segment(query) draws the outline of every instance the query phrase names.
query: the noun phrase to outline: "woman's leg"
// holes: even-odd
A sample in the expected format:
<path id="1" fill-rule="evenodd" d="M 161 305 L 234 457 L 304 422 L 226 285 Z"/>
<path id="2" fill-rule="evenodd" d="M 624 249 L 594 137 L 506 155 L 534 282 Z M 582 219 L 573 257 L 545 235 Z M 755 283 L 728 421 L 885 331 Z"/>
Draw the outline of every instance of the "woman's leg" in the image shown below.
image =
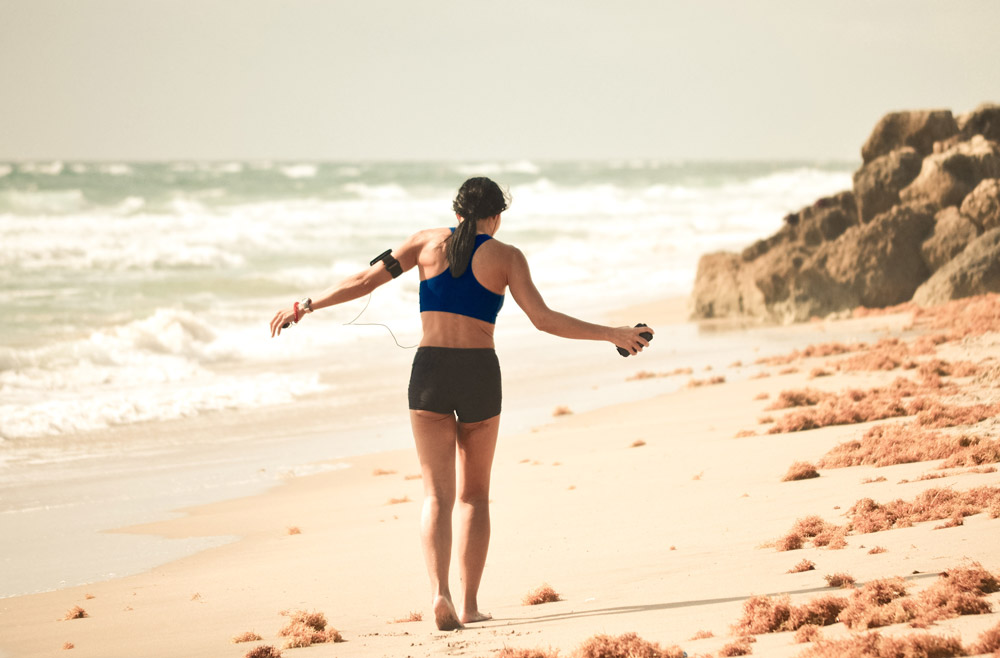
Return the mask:
<path id="1" fill-rule="evenodd" d="M 456 471 L 455 464 L 457 423 L 453 415 L 420 410 L 410 410 L 412 429 L 421 466 L 425 497 L 422 512 L 421 530 L 423 550 L 434 597 L 433 608 L 437 627 L 441 630 L 451 630 L 462 626 L 451 599 L 448 577 L 452 545 L 452 516 L 456 493 Z"/>
<path id="2" fill-rule="evenodd" d="M 490 615 L 479 612 L 477 596 L 486 560 L 490 536 L 489 492 L 491 471 L 498 434 L 500 416 L 498 415 L 484 421 L 458 424 L 459 484 L 459 511 L 458 548 L 460 559 L 460 573 L 463 590 L 461 621 L 466 623 L 491 619 Z"/>

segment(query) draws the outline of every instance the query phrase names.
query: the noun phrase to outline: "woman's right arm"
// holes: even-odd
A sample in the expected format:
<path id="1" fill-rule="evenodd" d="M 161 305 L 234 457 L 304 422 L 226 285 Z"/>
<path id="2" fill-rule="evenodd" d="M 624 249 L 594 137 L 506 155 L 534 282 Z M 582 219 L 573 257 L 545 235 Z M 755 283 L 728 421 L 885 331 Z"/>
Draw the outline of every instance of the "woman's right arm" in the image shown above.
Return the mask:
<path id="1" fill-rule="evenodd" d="M 587 322 L 549 308 L 532 280 L 527 260 L 520 250 L 512 247 L 508 271 L 508 286 L 515 301 L 526 314 L 537 329 L 564 338 L 590 340 L 602 340 L 610 342 L 635 355 L 650 343 L 639 335 L 644 332 L 655 333 L 653 329 L 646 327 L 611 327 Z"/>
<path id="2" fill-rule="evenodd" d="M 392 277 L 382 262 L 376 262 L 373 266 L 363 269 L 325 290 L 312 300 L 312 309 L 317 310 L 356 299 L 370 293 L 376 288 L 390 281 Z M 421 249 L 426 244 L 429 233 L 423 230 L 411 236 L 399 247 L 391 252 L 393 257 L 397 259 L 403 272 L 408 271 L 417 265 Z M 287 308 L 278 311 L 270 323 L 272 337 L 280 335 L 282 328 L 288 323 L 301 320 L 303 316 L 295 312 L 294 308 Z"/>

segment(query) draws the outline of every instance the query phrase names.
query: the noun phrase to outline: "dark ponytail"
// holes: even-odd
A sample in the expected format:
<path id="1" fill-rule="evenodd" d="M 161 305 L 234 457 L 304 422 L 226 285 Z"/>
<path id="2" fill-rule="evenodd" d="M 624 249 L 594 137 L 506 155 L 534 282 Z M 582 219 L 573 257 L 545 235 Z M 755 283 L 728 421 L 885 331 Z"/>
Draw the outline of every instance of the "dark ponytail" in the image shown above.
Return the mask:
<path id="1" fill-rule="evenodd" d="M 449 239 L 447 250 L 447 256 L 452 276 L 457 279 L 465 272 L 470 263 L 478 229 L 477 224 L 478 220 L 495 216 L 506 210 L 509 205 L 509 198 L 495 182 L 485 177 L 469 178 L 461 187 L 453 203 L 453 210 L 464 219 Z"/>

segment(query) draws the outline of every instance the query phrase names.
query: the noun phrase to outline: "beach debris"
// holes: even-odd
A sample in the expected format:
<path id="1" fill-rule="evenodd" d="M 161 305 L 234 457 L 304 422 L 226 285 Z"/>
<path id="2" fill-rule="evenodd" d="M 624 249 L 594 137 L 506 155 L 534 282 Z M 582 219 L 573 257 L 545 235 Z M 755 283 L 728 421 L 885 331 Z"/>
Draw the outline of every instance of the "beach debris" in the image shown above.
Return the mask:
<path id="1" fill-rule="evenodd" d="M 70 650 L 75 648 L 75 647 L 74 643 L 68 641 L 62 646 L 62 650 Z"/>
<path id="2" fill-rule="evenodd" d="M 868 554 L 879 554 L 884 553 L 888 551 L 889 550 L 884 547 L 880 546 L 876 546 L 874 547 L 868 551 Z"/>
<path id="3" fill-rule="evenodd" d="M 819 626 L 812 624 L 805 624 L 795 631 L 794 640 L 798 644 L 815 642 L 823 637 Z"/>
<path id="4" fill-rule="evenodd" d="M 889 637 L 876 633 L 867 633 L 834 640 L 818 639 L 814 645 L 806 649 L 798 658 L 838 658 L 860 656 L 875 658 L 895 658 L 902 656 L 913 658 L 946 658 L 966 655 L 959 638 L 952 636 L 941 636 L 923 632 Z"/>
<path id="5" fill-rule="evenodd" d="M 505 647 L 494 654 L 492 658 L 558 658 L 558 650 L 547 650 L 535 648 L 534 649 L 522 648 L 515 648 Z"/>
<path id="6" fill-rule="evenodd" d="M 782 479 L 782 481 L 796 481 L 821 477 L 819 473 L 814 465 L 807 462 L 795 462 L 790 467 L 788 471 Z"/>
<path id="7" fill-rule="evenodd" d="M 573 411 L 569 407 L 564 405 L 560 405 L 555 408 L 552 413 L 553 417 L 556 417 L 568 415 L 572 415 Z"/>
<path id="8" fill-rule="evenodd" d="M 297 526 L 291 526 L 287 528 L 287 534 L 290 535 L 297 535 L 302 533 L 301 529 Z"/>
<path id="9" fill-rule="evenodd" d="M 413 501 L 406 495 L 402 497 L 398 498 L 390 498 L 386 504 L 388 505 L 392 505 L 406 503 Z"/>
<path id="10" fill-rule="evenodd" d="M 908 623 L 912 626 L 923 627 L 940 620 L 971 614 L 989 614 L 993 609 L 985 595 L 1000 591 L 1000 582 L 995 575 L 986 570 L 977 561 L 942 573 L 934 583 L 915 597 L 907 596 L 907 584 L 900 577 L 879 579 L 868 582 L 854 592 L 848 605 L 840 615 L 840 621 L 852 630 L 865 630 L 900 623 Z"/>
<path id="11" fill-rule="evenodd" d="M 300 648 L 322 643 L 331 642 L 335 643 L 344 641 L 340 632 L 333 628 L 327 628 L 327 621 L 323 612 L 310 612 L 302 610 L 281 613 L 290 618 L 289 623 L 278 632 L 279 636 L 287 638 L 283 646 L 284 649 Z"/>
<path id="12" fill-rule="evenodd" d="M 248 631 L 234 636 L 230 639 L 232 643 L 242 643 L 255 641 L 259 641 L 263 639 L 260 635 L 252 631 Z"/>
<path id="13" fill-rule="evenodd" d="M 799 573 L 812 570 L 815 570 L 815 563 L 806 559 L 804 559 L 790 569 L 789 569 L 787 573 Z"/>
<path id="14" fill-rule="evenodd" d="M 372 475 L 375 476 L 384 476 L 396 474 L 396 470 L 390 470 L 379 468 L 374 468 Z"/>
<path id="15" fill-rule="evenodd" d="M 979 637 L 977 642 L 968 647 L 968 653 L 971 655 L 976 655 L 1000 652 L 1000 622 L 997 625 L 983 632 Z"/>
<path id="16" fill-rule="evenodd" d="M 422 476 L 423 477 L 421 473 L 417 473 L 415 474 L 411 474 L 404 476 L 404 480 L 408 480 L 406 481 L 413 480 L 422 479 Z"/>
<path id="17" fill-rule="evenodd" d="M 281 658 L 281 652 L 275 647 L 271 645 L 261 645 L 251 649 L 245 654 L 244 658 Z"/>
<path id="18" fill-rule="evenodd" d="M 67 611 L 63 619 L 68 620 L 80 619 L 89 617 L 89 615 L 81 606 L 75 606 Z"/>
<path id="19" fill-rule="evenodd" d="M 646 442 L 641 439 L 637 439 L 629 446 L 633 448 L 645 446 Z"/>
<path id="20" fill-rule="evenodd" d="M 90 593 L 88 593 L 84 595 L 85 600 L 91 600 L 95 598 L 96 598 L 96 596 Z"/>
<path id="21" fill-rule="evenodd" d="M 720 376 L 713 376 L 706 380 L 692 379 L 687 383 L 687 388 L 694 388 L 725 383 L 726 380 L 724 376 L 718 375 Z"/>
<path id="22" fill-rule="evenodd" d="M 761 392 L 756 395 L 753 399 L 756 401 L 766 400 L 770 398 L 770 394 L 767 392 Z"/>
<path id="23" fill-rule="evenodd" d="M 422 621 L 423 617 L 423 613 L 416 611 L 411 611 L 408 616 L 395 619 L 390 623 L 400 623 L 417 622 Z"/>
<path id="24" fill-rule="evenodd" d="M 529 592 L 522 600 L 522 605 L 537 605 L 545 603 L 556 602 L 562 600 L 560 596 L 552 587 L 546 583 Z"/>
<path id="25" fill-rule="evenodd" d="M 687 655 L 680 647 L 674 646 L 663 648 L 658 644 L 644 640 L 635 633 L 626 633 L 618 636 L 599 634 L 584 641 L 573 654 L 573 658 L 683 658 Z"/>
<path id="26" fill-rule="evenodd" d="M 831 574 L 824 576 L 824 578 L 830 587 L 847 588 L 852 588 L 856 581 L 854 577 L 849 574 L 841 572 Z"/>
<path id="27" fill-rule="evenodd" d="M 719 651 L 719 656 L 724 657 L 752 655 L 752 643 L 755 639 L 748 637 L 744 637 L 726 644 L 721 647 Z"/>
<path id="28" fill-rule="evenodd" d="M 663 374 L 658 374 L 651 371 L 641 370 L 633 375 L 626 377 L 625 381 L 634 381 L 655 378 L 667 375 Z"/>
<path id="29" fill-rule="evenodd" d="M 749 598 L 744 602 L 743 615 L 731 628 L 735 635 L 755 635 L 778 632 L 794 631 L 807 624 L 825 626 L 836 623 L 841 612 L 848 604 L 847 598 L 829 595 L 825 595 L 812 599 L 801 605 L 791 605 L 789 595 L 774 598 L 764 595 L 757 595 Z"/>
<path id="30" fill-rule="evenodd" d="M 709 630 L 699 630 L 689 639 L 692 641 L 710 638 L 714 637 L 714 633 Z"/>

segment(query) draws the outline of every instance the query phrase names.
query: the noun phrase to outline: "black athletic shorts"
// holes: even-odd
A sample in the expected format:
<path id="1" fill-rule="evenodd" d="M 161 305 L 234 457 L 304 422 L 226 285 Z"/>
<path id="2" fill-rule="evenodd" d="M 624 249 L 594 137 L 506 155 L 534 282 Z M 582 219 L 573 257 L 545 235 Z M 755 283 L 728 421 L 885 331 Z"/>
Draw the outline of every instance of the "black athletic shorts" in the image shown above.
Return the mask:
<path id="1" fill-rule="evenodd" d="M 425 410 L 440 413 L 456 413 L 459 421 L 467 423 L 482 421 L 499 414 L 501 410 L 501 376 L 499 363 L 494 349 L 471 349 L 436 347 L 419 347 L 414 358 L 408 392 L 409 408 L 415 410 Z"/>

